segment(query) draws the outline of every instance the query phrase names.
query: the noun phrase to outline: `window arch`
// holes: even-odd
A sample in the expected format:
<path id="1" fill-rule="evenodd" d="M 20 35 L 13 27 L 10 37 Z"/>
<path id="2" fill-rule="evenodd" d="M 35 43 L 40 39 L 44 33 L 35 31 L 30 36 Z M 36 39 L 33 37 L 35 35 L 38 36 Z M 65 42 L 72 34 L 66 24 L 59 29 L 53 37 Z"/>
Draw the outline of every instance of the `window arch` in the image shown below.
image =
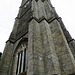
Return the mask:
<path id="1" fill-rule="evenodd" d="M 27 67 L 27 48 L 28 50 L 27 40 L 25 41 L 26 40 L 22 40 L 18 45 L 14 54 L 14 65 L 13 72 L 14 70 L 13 74 L 16 75 L 18 75 L 24 73 L 26 75 Z"/>

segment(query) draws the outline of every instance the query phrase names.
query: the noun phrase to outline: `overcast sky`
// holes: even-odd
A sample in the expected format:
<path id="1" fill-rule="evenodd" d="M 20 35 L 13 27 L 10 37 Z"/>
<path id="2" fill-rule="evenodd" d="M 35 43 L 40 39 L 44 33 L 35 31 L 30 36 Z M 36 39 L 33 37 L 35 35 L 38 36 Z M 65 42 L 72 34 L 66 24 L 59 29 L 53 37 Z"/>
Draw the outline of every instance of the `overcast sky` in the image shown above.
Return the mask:
<path id="1" fill-rule="evenodd" d="M 12 30 L 14 23 L 16 15 L 17 16 L 19 8 L 21 4 L 21 0 L 0 0 L 0 52 L 3 52 L 5 46 L 5 42 L 7 41 Z M 75 0 L 51 0 L 51 1 L 57 12 L 60 17 L 62 17 L 62 19 L 66 27 L 70 33 L 73 38 L 75 39 L 75 34 L 74 36 L 75 32 Z"/>

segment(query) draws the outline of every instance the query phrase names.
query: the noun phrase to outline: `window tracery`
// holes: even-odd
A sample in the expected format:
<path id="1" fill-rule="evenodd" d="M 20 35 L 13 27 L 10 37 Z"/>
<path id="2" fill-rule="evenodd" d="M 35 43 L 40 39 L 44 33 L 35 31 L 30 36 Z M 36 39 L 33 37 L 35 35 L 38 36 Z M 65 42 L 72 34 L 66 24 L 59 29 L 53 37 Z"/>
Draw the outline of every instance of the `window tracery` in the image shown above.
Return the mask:
<path id="1" fill-rule="evenodd" d="M 17 49 L 15 54 L 15 58 L 14 69 L 13 69 L 15 74 L 13 75 L 18 75 L 22 73 L 26 74 L 27 68 L 27 43 L 26 42 L 22 42 Z"/>

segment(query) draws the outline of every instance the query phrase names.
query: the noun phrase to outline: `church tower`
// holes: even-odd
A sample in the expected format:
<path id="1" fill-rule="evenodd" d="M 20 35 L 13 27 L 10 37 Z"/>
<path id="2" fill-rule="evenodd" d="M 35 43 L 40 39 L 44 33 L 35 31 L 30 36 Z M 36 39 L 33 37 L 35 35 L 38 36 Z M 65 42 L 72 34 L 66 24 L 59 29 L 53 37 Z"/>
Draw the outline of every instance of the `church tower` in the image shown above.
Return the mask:
<path id="1" fill-rule="evenodd" d="M 72 38 L 67 30 L 64 25 L 61 18 L 59 17 L 51 3 L 50 0 L 22 0 L 21 6 L 20 6 L 18 15 L 17 16 L 15 19 L 15 21 L 13 29 L 9 38 L 7 42 L 6 40 L 6 45 L 4 51 L 0 64 L 0 75 L 75 75 L 75 42 Z"/>

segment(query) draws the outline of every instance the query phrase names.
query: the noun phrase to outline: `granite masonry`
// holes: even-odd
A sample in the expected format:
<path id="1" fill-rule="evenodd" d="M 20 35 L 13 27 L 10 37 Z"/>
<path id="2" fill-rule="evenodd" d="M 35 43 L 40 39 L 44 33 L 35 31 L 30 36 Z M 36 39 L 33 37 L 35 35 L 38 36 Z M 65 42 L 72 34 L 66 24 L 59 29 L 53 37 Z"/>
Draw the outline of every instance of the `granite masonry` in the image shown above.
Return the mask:
<path id="1" fill-rule="evenodd" d="M 62 21 L 61 17 L 59 17 L 51 3 L 50 0 L 22 0 L 21 6 L 20 6 L 18 15 L 17 16 L 15 19 L 15 21 L 14 26 L 9 38 L 6 42 L 6 43 L 2 57 L 0 63 L 0 75 L 75 75 L 75 41 L 71 36 L 67 30 L 65 26 Z"/>

